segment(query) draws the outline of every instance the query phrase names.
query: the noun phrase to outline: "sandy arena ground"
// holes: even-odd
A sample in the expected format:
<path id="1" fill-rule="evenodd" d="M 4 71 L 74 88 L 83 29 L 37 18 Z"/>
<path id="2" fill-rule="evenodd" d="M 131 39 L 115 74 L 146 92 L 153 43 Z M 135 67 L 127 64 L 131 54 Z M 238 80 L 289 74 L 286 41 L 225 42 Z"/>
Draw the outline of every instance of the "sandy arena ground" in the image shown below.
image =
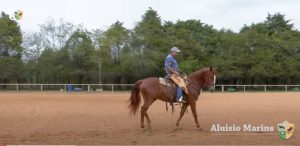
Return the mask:
<path id="1" fill-rule="evenodd" d="M 287 93 L 283 92 L 269 93 L 202 93 L 197 103 L 197 108 L 199 120 L 202 130 L 197 130 L 190 108 L 181 122 L 180 128 L 176 128 L 175 123 L 179 113 L 179 106 L 176 106 L 174 116 L 170 110 L 166 111 L 164 102 L 160 101 L 156 101 L 150 108 L 148 112 L 152 122 L 152 130 L 144 130 L 140 128 L 140 116 L 139 112 L 136 116 L 130 116 L 127 106 L 127 101 L 130 95 L 129 93 L 80 93 L 46 92 L 0 92 L 0 144 L 76 144 L 80 145 L 93 144 L 132 144 L 136 145 L 143 144 L 174 144 L 178 145 L 182 144 L 235 145 L 241 144 L 254 145 L 300 145 L 300 112 L 300 93 Z M 244 124 L 274 126 L 276 132 L 210 132 L 212 124 L 233 124 L 241 126 Z M 285 119 L 295 124 L 295 129 L 293 137 L 288 140 L 281 140 L 277 133 L 277 124 L 283 122 Z"/>

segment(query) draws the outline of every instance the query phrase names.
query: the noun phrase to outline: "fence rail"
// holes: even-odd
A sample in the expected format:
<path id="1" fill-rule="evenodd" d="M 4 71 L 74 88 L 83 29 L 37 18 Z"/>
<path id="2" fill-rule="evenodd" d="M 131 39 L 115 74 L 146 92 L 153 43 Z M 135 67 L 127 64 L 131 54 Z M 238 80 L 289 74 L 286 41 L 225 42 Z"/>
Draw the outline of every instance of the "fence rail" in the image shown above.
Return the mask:
<path id="1" fill-rule="evenodd" d="M 5 89 L 11 90 L 14 89 L 17 91 L 21 90 L 21 88 L 22 86 L 24 90 L 37 90 L 44 91 L 48 89 L 50 88 L 48 87 L 53 87 L 49 90 L 56 90 L 54 89 L 61 91 L 68 91 L 68 86 L 71 85 L 73 89 L 71 90 L 74 91 L 76 89 L 80 89 L 84 91 L 94 91 L 92 90 L 99 91 L 103 91 L 103 87 L 105 89 L 109 88 L 110 91 L 114 92 L 114 89 L 117 87 L 127 87 L 131 88 L 134 84 L 0 84 L 0 89 L 1 91 L 1 87 Z M 56 86 L 56 88 L 52 88 L 55 86 Z M 15 87 L 13 88 L 8 88 L 10 87 Z M 95 88 L 90 88 L 93 87 Z"/>
<path id="2" fill-rule="evenodd" d="M 58 91 L 97 91 L 101 92 L 102 91 L 112 91 L 110 92 L 119 91 L 127 91 L 131 90 L 131 89 L 134 84 L 0 84 L 0 90 L 11 90 L 20 91 L 24 90 L 47 91 L 51 90 Z M 223 92 L 230 91 L 228 92 L 240 91 L 244 92 L 249 91 L 265 91 L 263 92 L 272 91 L 300 91 L 300 85 L 216 85 L 216 90 L 219 91 Z M 72 89 L 69 88 L 71 87 Z"/>
<path id="3" fill-rule="evenodd" d="M 294 91 L 300 90 L 300 85 L 216 85 L 216 87 L 221 87 L 221 91 L 224 92 L 226 87 L 228 88 L 226 89 L 231 89 L 235 87 L 235 89 L 239 88 L 240 90 L 241 91 L 246 92 L 248 87 L 248 91 L 252 89 L 253 91 L 257 90 L 257 88 L 262 88 L 264 92 L 268 91 L 268 87 L 271 88 L 275 89 L 275 90 L 277 89 L 278 91 L 278 87 L 282 87 L 284 88 L 283 90 L 287 92 L 288 90 L 289 92 L 289 88 Z M 270 88 L 269 91 L 271 90 Z M 295 88 L 292 88 L 293 87 Z M 240 89 L 241 88 L 243 89 Z"/>

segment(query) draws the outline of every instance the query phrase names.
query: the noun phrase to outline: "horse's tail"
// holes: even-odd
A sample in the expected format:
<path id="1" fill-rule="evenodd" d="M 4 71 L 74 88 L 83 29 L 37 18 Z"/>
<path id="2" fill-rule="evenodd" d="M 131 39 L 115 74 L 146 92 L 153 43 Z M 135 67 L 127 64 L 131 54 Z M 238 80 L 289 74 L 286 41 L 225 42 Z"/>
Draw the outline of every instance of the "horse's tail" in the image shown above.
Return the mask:
<path id="1" fill-rule="evenodd" d="M 133 89 L 132 88 L 131 95 L 129 101 L 129 105 L 130 113 L 134 115 L 135 115 L 138 110 L 141 100 L 140 93 L 140 85 L 142 82 L 142 80 L 140 80 L 136 82 Z"/>

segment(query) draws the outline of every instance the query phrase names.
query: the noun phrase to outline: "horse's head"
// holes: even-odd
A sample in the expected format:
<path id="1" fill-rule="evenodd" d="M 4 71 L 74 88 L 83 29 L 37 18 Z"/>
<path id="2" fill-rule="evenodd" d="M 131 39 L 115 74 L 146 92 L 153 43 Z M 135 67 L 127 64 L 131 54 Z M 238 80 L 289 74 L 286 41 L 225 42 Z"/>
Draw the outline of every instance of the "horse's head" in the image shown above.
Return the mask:
<path id="1" fill-rule="evenodd" d="M 214 67 L 209 67 L 211 68 L 204 68 L 192 73 L 190 76 L 189 74 L 189 76 L 192 81 L 193 82 L 197 85 L 198 85 L 199 88 L 205 87 L 209 87 L 210 91 L 216 90 L 215 89 L 216 77 L 216 73 L 215 69 L 212 68 Z"/>
<path id="2" fill-rule="evenodd" d="M 214 67 L 210 67 L 208 71 L 207 69 L 204 73 L 203 86 L 209 87 L 209 88 L 211 92 L 215 90 L 216 76 L 216 71 L 212 68 Z"/>

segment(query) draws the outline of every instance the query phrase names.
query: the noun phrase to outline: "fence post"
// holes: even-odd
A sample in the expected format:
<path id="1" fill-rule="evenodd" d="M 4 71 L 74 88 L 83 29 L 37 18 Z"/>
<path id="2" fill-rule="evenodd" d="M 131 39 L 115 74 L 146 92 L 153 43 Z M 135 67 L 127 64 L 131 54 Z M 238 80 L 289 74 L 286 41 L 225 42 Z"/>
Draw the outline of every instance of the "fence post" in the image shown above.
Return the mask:
<path id="1" fill-rule="evenodd" d="M 17 91 L 19 91 L 19 87 L 17 83 L 16 86 Z"/>
<path id="2" fill-rule="evenodd" d="M 112 92 L 114 92 L 114 85 L 112 83 Z"/>
<path id="3" fill-rule="evenodd" d="M 40 87 L 41 91 L 43 91 L 43 87 L 42 83 Z"/>
<path id="4" fill-rule="evenodd" d="M 264 85 L 264 89 L 266 93 L 266 85 Z"/>
<path id="5" fill-rule="evenodd" d="M 90 85 L 88 85 L 88 91 L 90 91 Z"/>
<path id="6" fill-rule="evenodd" d="M 287 93 L 287 85 L 285 85 L 285 90 Z"/>
<path id="7" fill-rule="evenodd" d="M 67 84 L 65 84 L 64 87 L 64 91 L 67 91 L 67 86 L 66 88 Z"/>
<path id="8" fill-rule="evenodd" d="M 224 92 L 224 85 L 222 85 L 222 92 Z"/>
<path id="9" fill-rule="evenodd" d="M 244 85 L 244 93 L 245 91 L 245 86 L 247 85 Z"/>

